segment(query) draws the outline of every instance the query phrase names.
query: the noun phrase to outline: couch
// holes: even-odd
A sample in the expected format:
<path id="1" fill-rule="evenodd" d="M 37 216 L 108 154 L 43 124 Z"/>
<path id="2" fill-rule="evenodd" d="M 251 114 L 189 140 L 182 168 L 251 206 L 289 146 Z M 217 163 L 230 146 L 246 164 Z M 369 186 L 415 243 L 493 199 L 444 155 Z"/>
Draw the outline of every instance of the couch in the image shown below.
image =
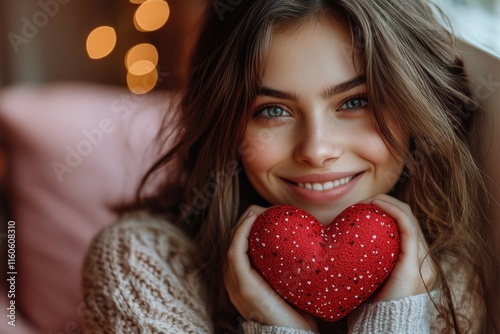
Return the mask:
<path id="1" fill-rule="evenodd" d="M 168 92 L 157 92 L 142 96 L 131 94 L 124 88 L 78 83 L 59 83 L 45 86 L 20 86 L 7 88 L 0 92 L 0 128 L 7 141 L 8 161 L 10 165 L 8 197 L 11 203 L 12 211 L 7 219 L 15 222 L 16 275 L 14 288 L 15 298 L 8 298 L 7 291 L 11 286 L 1 285 L 0 308 L 5 311 L 11 300 L 15 301 L 15 327 L 9 326 L 3 311 L 0 323 L 0 333 L 52 333 L 82 333 L 82 316 L 83 306 L 80 290 L 80 270 L 86 248 L 94 235 L 117 217 L 111 206 L 133 199 L 137 185 L 148 164 L 153 161 L 155 150 L 154 139 L 167 106 Z"/>

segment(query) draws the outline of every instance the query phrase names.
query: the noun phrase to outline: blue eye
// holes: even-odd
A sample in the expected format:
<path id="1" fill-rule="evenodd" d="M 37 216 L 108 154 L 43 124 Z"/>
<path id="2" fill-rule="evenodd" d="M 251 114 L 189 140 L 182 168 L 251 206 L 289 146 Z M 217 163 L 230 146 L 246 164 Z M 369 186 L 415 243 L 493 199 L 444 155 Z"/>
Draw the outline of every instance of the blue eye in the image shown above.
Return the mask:
<path id="1" fill-rule="evenodd" d="M 339 108 L 342 110 L 355 110 L 362 109 L 367 107 L 368 103 L 367 99 L 363 97 L 353 97 L 355 98 L 351 98 L 344 102 L 344 104 Z"/>
<path id="2" fill-rule="evenodd" d="M 259 110 L 255 115 L 258 117 L 270 118 L 274 118 L 290 116 L 290 114 L 281 107 L 279 106 L 267 106 L 262 109 Z"/>

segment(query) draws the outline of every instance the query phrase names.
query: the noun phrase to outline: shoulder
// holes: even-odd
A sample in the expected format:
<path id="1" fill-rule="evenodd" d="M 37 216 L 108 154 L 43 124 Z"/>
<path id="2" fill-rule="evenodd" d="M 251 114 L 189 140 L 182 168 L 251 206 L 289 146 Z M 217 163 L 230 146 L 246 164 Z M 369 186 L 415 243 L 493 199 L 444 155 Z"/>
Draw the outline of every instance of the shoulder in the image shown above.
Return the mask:
<path id="1" fill-rule="evenodd" d="M 164 274 L 168 273 L 182 279 L 184 275 L 194 274 L 193 262 L 194 246 L 192 242 L 183 231 L 164 218 L 156 216 L 143 212 L 136 212 L 125 215 L 118 221 L 104 228 L 93 240 L 87 252 L 84 264 L 84 280 L 87 274 L 92 273 L 92 277 L 96 277 L 96 274 L 103 274 L 102 279 L 106 279 L 111 275 L 116 278 L 133 279 L 134 273 L 146 270 Z"/>
<path id="2" fill-rule="evenodd" d="M 125 215 L 118 221 L 104 228 L 100 232 L 93 240 L 89 249 L 88 256 L 92 256 L 92 250 L 98 250 L 112 252 L 128 253 L 139 248 L 143 253 L 148 251 L 164 255 L 175 255 L 178 253 L 189 253 L 193 251 L 193 243 L 181 229 L 162 217 L 152 215 L 145 212 L 133 212 Z M 119 248 L 115 247 L 110 246 L 119 246 Z"/>
<path id="3" fill-rule="evenodd" d="M 162 331 L 166 328 L 172 329 L 181 327 L 191 332 L 209 332 L 210 322 L 207 313 L 205 291 L 193 262 L 194 246 L 188 237 L 178 228 L 163 218 L 153 216 L 143 213 L 134 213 L 124 217 L 119 221 L 103 229 L 93 240 L 88 250 L 84 264 L 82 276 L 84 300 L 87 312 L 84 316 L 86 331 L 95 333 L 104 328 L 109 332 L 122 332 L 132 325 L 136 333 L 147 331 Z"/>

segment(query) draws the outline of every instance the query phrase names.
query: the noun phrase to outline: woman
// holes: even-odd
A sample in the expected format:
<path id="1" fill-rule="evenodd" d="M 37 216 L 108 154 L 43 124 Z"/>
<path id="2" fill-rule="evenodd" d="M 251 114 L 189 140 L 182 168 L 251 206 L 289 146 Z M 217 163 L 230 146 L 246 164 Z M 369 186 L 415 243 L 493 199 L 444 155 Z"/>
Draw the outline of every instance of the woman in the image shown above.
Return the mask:
<path id="1" fill-rule="evenodd" d="M 207 18 L 191 58 L 189 73 L 180 99 L 176 141 L 150 170 L 143 181 L 165 179 L 155 196 L 140 199 L 132 208 L 142 210 L 105 229 L 91 244 L 84 270 L 84 291 L 87 305 L 86 328 L 87 332 L 235 332 L 239 326 L 247 333 L 372 332 L 486 332 L 495 330 L 487 294 L 496 268 L 481 207 L 484 196 L 481 175 L 470 152 L 475 113 L 469 93 L 465 71 L 449 33 L 440 25 L 429 5 L 423 1 L 263 1 L 234 1 L 222 17 L 218 2 L 207 8 Z M 362 200 L 380 206 L 396 219 L 400 231 L 402 255 L 382 289 L 344 321 L 328 325 L 285 304 L 251 267 L 246 253 L 248 232 L 256 216 L 272 204 L 292 204 L 307 210 L 325 224 L 346 207 Z M 160 137 L 166 142 L 173 127 L 170 123 Z"/>

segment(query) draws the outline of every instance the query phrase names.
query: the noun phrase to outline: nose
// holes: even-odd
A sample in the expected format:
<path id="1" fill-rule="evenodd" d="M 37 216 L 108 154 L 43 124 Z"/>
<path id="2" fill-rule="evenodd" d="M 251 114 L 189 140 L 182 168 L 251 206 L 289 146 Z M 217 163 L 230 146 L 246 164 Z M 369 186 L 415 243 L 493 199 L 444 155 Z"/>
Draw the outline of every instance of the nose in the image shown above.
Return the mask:
<path id="1" fill-rule="evenodd" d="M 341 137 L 341 135 L 330 122 L 323 120 L 316 120 L 316 121 L 304 124 L 297 136 L 297 140 L 294 151 L 294 157 L 297 162 L 315 168 L 319 168 L 337 160 L 343 152 L 343 147 Z"/>

